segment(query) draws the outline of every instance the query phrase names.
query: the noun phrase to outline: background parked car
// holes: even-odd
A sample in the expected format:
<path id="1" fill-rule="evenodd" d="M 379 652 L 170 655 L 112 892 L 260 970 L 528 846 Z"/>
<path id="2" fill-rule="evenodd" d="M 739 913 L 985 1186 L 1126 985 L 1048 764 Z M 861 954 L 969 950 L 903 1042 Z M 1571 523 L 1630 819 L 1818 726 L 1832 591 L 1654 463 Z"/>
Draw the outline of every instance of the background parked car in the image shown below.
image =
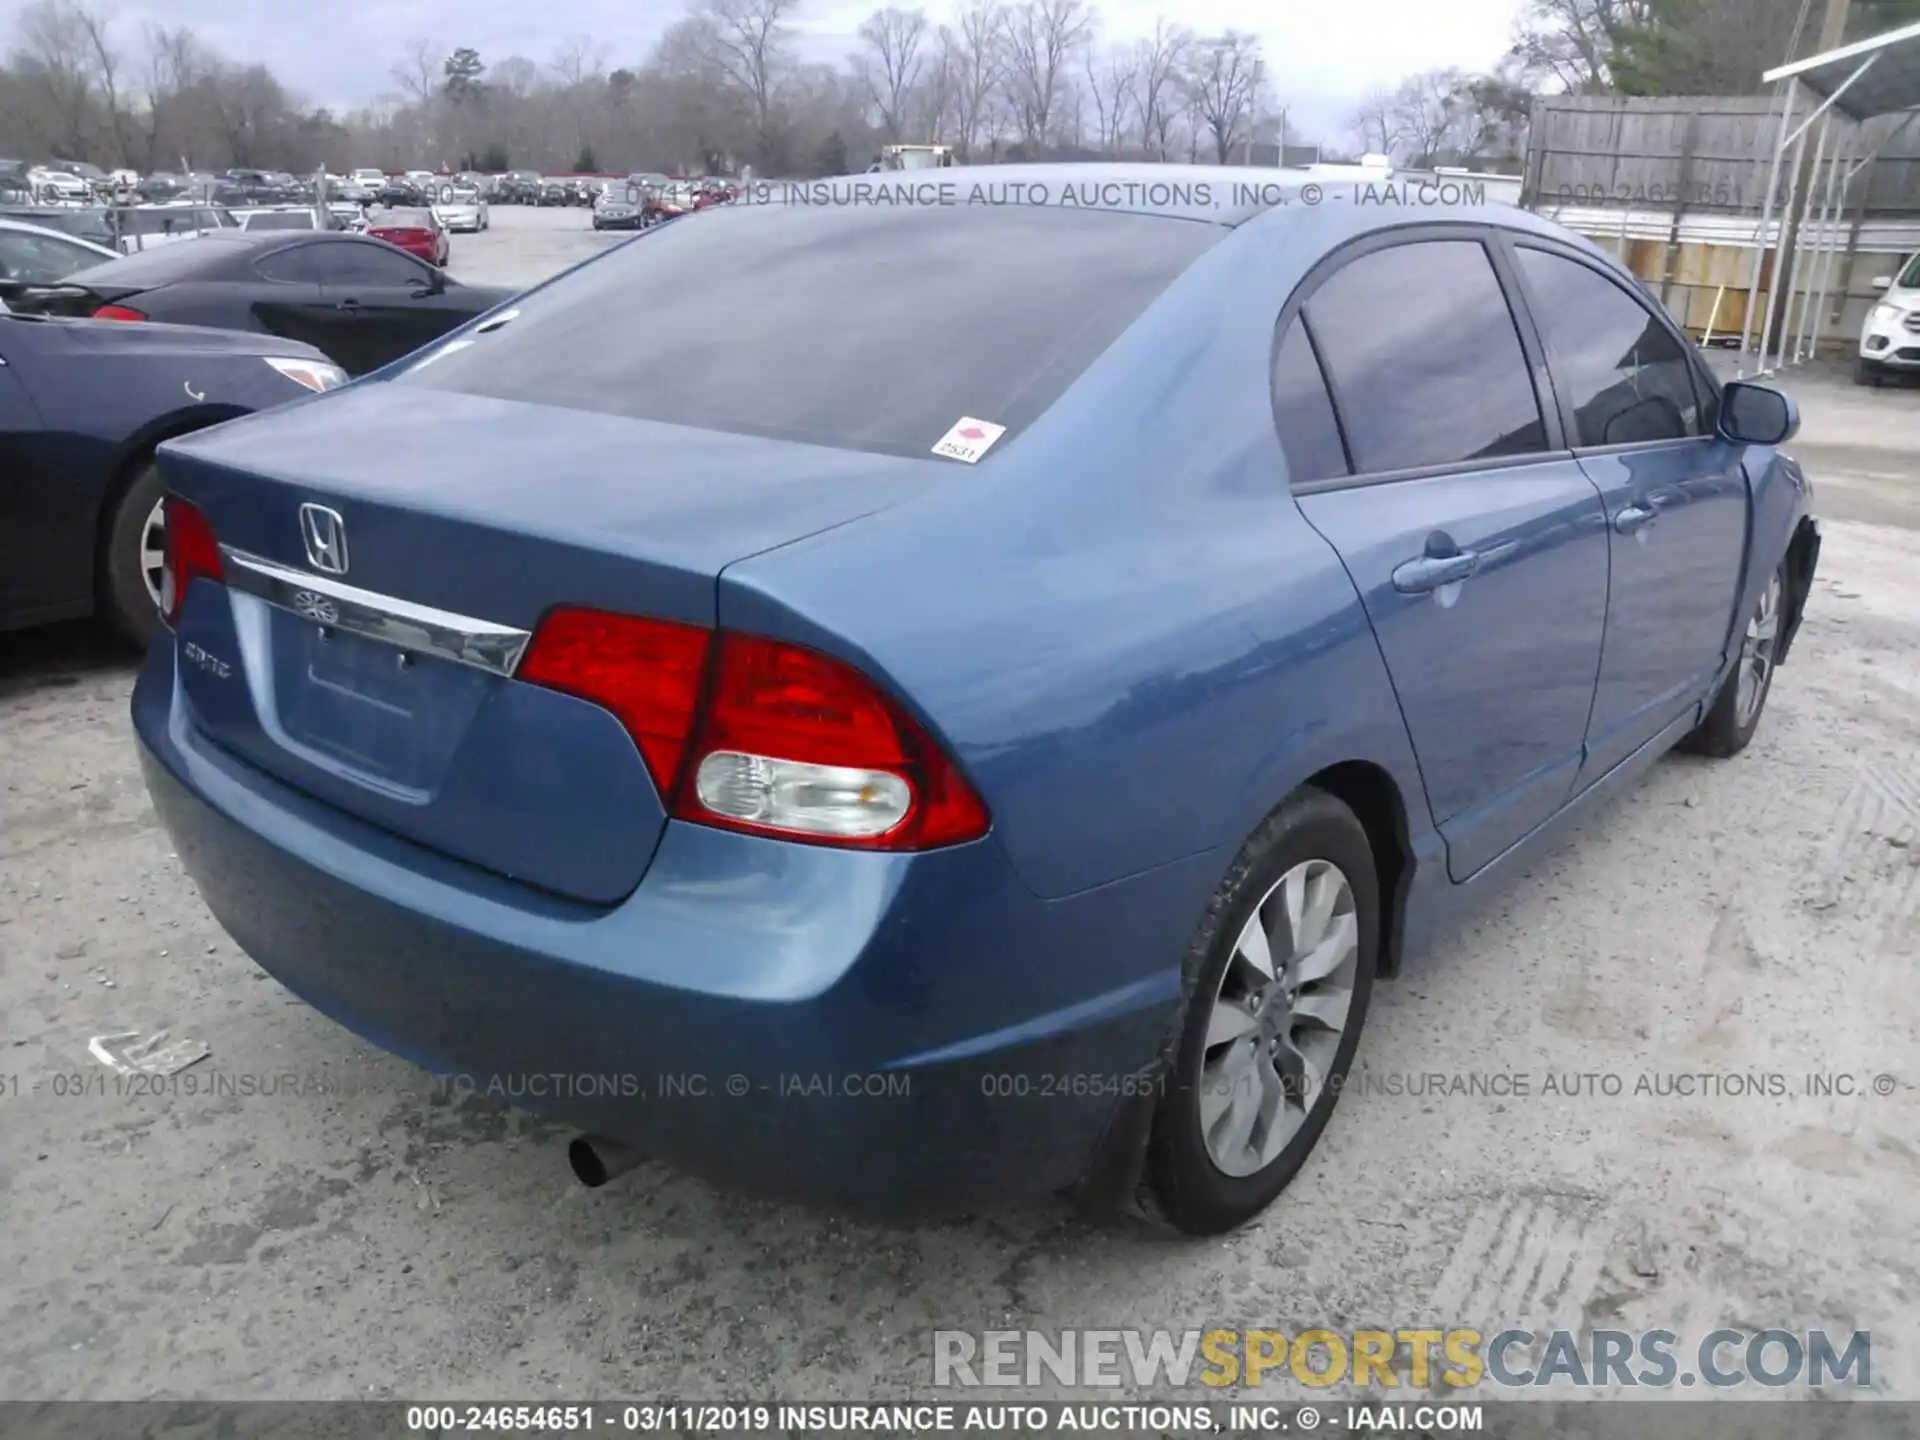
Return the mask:
<path id="1" fill-rule="evenodd" d="M 212 234 L 237 230 L 240 223 L 231 210 L 220 205 L 175 202 L 163 205 L 126 207 L 113 211 L 110 218 L 116 231 L 118 248 L 129 254 Z"/>
<path id="2" fill-rule="evenodd" d="M 41 203 L 56 204 L 85 204 L 95 200 L 91 188 L 84 180 L 64 169 L 37 168 L 29 173 L 36 197 Z"/>
<path id="3" fill-rule="evenodd" d="M 430 194 L 417 182 L 405 176 L 387 178 L 375 194 L 373 202 L 376 206 L 388 208 L 413 208 L 430 206 L 431 202 Z"/>
<path id="4" fill-rule="evenodd" d="M 233 232 L 129 256 L 76 274 L 61 290 L 36 292 L 14 308 L 37 313 L 204 325 L 281 335 L 314 345 L 350 374 L 366 373 L 416 349 L 511 297 L 513 291 L 455 283 L 444 272 L 380 240 L 339 232 Z"/>
<path id="5" fill-rule="evenodd" d="M 58 284 L 80 270 L 121 258 L 115 249 L 27 222 L 0 218 L 0 300 L 24 287 Z"/>
<path id="6" fill-rule="evenodd" d="M 491 223 L 488 203 L 478 187 L 460 181 L 442 187 L 441 198 L 429 209 L 449 233 L 477 233 L 487 230 Z"/>
<path id="7" fill-rule="evenodd" d="M 0 205 L 0 217 L 67 234 L 110 249 L 122 249 L 112 215 L 106 208 L 93 206 L 57 207 L 30 205 Z"/>
<path id="8" fill-rule="evenodd" d="M 368 213 L 365 234 L 394 246 L 434 266 L 444 267 L 450 259 L 450 241 L 448 231 L 433 208 L 424 206 L 415 208 L 376 209 Z"/>
<path id="9" fill-rule="evenodd" d="M 0 316 L 0 571 L 0 629 L 100 613 L 127 639 L 143 644 L 157 626 L 163 531 L 160 484 L 151 467 L 152 451 L 163 440 L 340 384 L 342 373 L 314 349 L 281 338 L 174 326 L 118 326 L 103 322 Z"/>
<path id="10" fill-rule="evenodd" d="M 502 204 L 538 204 L 544 183 L 539 172 L 528 170 L 514 170 L 499 179 L 498 194 Z"/>
<path id="11" fill-rule="evenodd" d="M 234 212 L 240 230 L 251 232 L 274 230 L 319 230 L 346 229 L 348 222 L 344 219 L 330 215 L 324 224 L 311 206 L 294 206 Z"/>

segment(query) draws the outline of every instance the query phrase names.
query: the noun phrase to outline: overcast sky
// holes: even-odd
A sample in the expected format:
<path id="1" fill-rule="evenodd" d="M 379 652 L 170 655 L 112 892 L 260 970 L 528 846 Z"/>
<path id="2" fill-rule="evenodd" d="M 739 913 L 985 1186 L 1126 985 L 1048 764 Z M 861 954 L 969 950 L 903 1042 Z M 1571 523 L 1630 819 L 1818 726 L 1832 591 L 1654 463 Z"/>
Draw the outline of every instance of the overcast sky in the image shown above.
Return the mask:
<path id="1" fill-rule="evenodd" d="M 395 88 L 390 72 L 412 38 L 426 38 L 445 50 L 469 44 L 490 64 L 517 53 L 544 64 L 567 35 L 591 34 L 615 66 L 641 62 L 663 29 L 684 11 L 684 0 L 577 0 L 550 6 L 519 0 L 325 0 L 309 5 L 283 0 L 119 0 L 108 7 L 129 42 L 143 20 L 189 25 L 234 60 L 266 60 L 286 84 L 312 102 L 348 109 Z M 1370 88 L 1434 66 L 1485 69 L 1504 51 L 1519 0 L 1150 0 L 1096 0 L 1104 39 L 1150 34 L 1156 15 L 1166 14 L 1202 31 L 1236 28 L 1261 34 L 1279 100 L 1290 105 L 1290 124 L 1328 139 L 1340 138 L 1348 108 Z M 808 59 L 833 59 L 853 48 L 855 28 L 879 0 L 802 0 L 800 18 Z M 945 12 L 941 2 L 927 7 L 937 21 Z"/>

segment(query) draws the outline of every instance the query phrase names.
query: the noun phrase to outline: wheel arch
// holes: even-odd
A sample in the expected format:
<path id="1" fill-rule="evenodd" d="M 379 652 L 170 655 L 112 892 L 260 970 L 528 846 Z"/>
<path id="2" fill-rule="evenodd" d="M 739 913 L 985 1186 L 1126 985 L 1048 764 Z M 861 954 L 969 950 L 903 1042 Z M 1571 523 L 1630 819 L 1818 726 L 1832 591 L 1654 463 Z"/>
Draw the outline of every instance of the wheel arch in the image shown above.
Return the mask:
<path id="1" fill-rule="evenodd" d="M 96 609 L 106 574 L 108 540 L 116 511 L 128 490 L 158 446 L 168 440 L 252 413 L 245 407 L 229 405 L 202 405 L 170 413 L 144 425 L 122 445 L 114 462 L 110 481 L 103 489 L 93 521 L 93 563 Z"/>
<path id="2" fill-rule="evenodd" d="M 1283 805 L 1302 789 L 1318 789 L 1341 801 L 1355 815 L 1367 835 L 1375 862 L 1375 872 L 1382 909 L 1379 973 L 1385 979 L 1400 974 L 1404 947 L 1404 925 L 1414 868 L 1414 862 L 1406 802 L 1389 770 L 1371 762 L 1355 760 L 1336 763 L 1315 773 L 1279 803 Z"/>

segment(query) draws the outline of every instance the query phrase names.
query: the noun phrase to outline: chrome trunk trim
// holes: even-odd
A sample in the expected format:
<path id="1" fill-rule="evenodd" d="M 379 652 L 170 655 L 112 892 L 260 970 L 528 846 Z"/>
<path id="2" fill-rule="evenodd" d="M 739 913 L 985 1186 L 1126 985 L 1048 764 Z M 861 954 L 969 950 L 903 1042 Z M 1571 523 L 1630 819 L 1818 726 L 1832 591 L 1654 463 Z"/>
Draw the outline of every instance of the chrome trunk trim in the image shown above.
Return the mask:
<path id="1" fill-rule="evenodd" d="M 364 590 L 336 579 L 293 568 L 223 545 L 221 551 L 227 584 L 331 630 L 349 633 L 389 644 L 409 653 L 429 655 L 507 677 L 514 673 L 530 641 L 531 632 Z"/>

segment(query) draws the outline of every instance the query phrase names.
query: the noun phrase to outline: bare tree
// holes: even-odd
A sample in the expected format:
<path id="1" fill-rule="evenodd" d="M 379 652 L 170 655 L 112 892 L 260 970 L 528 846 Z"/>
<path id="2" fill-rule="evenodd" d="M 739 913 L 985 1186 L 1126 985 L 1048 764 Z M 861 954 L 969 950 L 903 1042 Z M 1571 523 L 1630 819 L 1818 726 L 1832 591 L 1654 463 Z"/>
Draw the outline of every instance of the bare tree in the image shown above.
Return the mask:
<path id="1" fill-rule="evenodd" d="M 879 115 L 884 133 L 890 141 L 900 141 L 907 97 L 918 81 L 923 68 L 922 44 L 929 24 L 925 9 L 907 10 L 893 6 L 873 12 L 860 26 L 857 34 L 872 53 L 857 56 L 858 73 Z"/>
<path id="2" fill-rule="evenodd" d="M 41 142 L 65 158 L 83 159 L 89 150 L 93 132 L 94 104 L 94 60 L 82 11 L 69 0 L 41 0 L 22 9 L 15 24 L 19 45 L 14 55 L 15 68 L 22 73 L 38 119 L 30 121 Z"/>
<path id="3" fill-rule="evenodd" d="M 84 39 L 92 63 L 93 79 L 99 90 L 113 142 L 114 155 L 121 167 L 132 163 L 131 121 L 122 103 L 119 86 L 121 57 L 110 41 L 108 20 L 105 16 L 74 3 L 71 7 L 75 23 Z"/>
<path id="4" fill-rule="evenodd" d="M 1087 90 L 1093 105 L 1099 130 L 1098 147 L 1108 155 L 1119 154 L 1128 132 L 1129 113 L 1135 102 L 1140 60 L 1139 50 L 1130 47 L 1112 47 L 1097 57 L 1091 47 L 1084 52 Z"/>
<path id="5" fill-rule="evenodd" d="M 1393 92 L 1392 107 L 1397 136 L 1408 149 L 1410 162 L 1418 167 L 1431 164 L 1445 152 L 1470 138 L 1472 103 L 1466 93 L 1467 77 L 1457 69 L 1437 69 L 1409 77 Z"/>
<path id="6" fill-rule="evenodd" d="M 1236 143 L 1250 131 L 1259 95 L 1261 54 L 1258 36 L 1229 30 L 1217 37 L 1196 42 L 1190 49 L 1186 71 L 1186 87 L 1193 100 L 1198 125 L 1212 141 L 1217 162 L 1225 165 Z"/>
<path id="7" fill-rule="evenodd" d="M 957 78 L 954 53 L 946 42 L 946 31 L 943 26 L 936 34 L 921 80 L 910 96 L 914 131 L 930 143 L 942 143 L 949 134 L 956 107 Z"/>
<path id="8" fill-rule="evenodd" d="M 392 77 L 414 104 L 426 105 L 436 93 L 441 79 L 444 47 L 426 39 L 416 38 L 409 41 L 401 59 L 391 70 Z"/>
<path id="9" fill-rule="evenodd" d="M 954 26 L 940 28 L 940 48 L 951 77 L 956 132 L 963 158 L 971 159 L 984 135 L 989 135 L 995 101 L 1005 70 L 1002 15 L 995 0 L 977 0 L 959 13 Z"/>
<path id="10" fill-rule="evenodd" d="M 144 165 L 148 170 L 170 168 L 183 159 L 181 154 L 170 154 L 163 147 L 168 138 L 178 141 L 185 150 L 193 147 L 179 113 L 185 96 L 195 87 L 211 64 L 193 31 L 185 27 L 167 28 L 149 25 L 144 36 L 147 55 L 144 85 Z"/>
<path id="11" fill-rule="evenodd" d="M 1392 155 L 1401 140 L 1400 123 L 1394 93 L 1375 87 L 1350 114 L 1349 124 L 1362 152 Z"/>
<path id="12" fill-rule="evenodd" d="M 1571 93 L 1585 93 L 1607 87 L 1610 57 L 1623 37 L 1644 28 L 1653 17 L 1655 0 L 1529 0 L 1515 24 L 1512 53 L 1532 80 L 1546 82 Z"/>
<path id="13" fill-rule="evenodd" d="M 551 63 L 552 70 L 563 86 L 575 87 L 604 79 L 607 65 L 607 51 L 590 36 L 582 34 L 569 37 L 556 48 Z"/>
<path id="14" fill-rule="evenodd" d="M 724 81 L 746 101 L 752 118 L 758 158 L 765 164 L 775 145 L 774 109 L 776 92 L 790 64 L 791 20 L 800 0 L 701 0 L 700 16 L 706 21 L 714 60 Z"/>
<path id="15" fill-rule="evenodd" d="M 1133 106 L 1140 119 L 1143 146 L 1155 159 L 1167 159 L 1169 139 L 1180 107 L 1180 79 L 1192 40 L 1191 33 L 1180 26 L 1171 26 L 1164 18 L 1156 20 L 1153 36 L 1137 43 L 1134 68 Z"/>
<path id="16" fill-rule="evenodd" d="M 1004 12 L 1003 31 L 1006 43 L 1006 90 L 1018 123 L 1023 144 L 1031 154 L 1048 142 L 1067 73 L 1076 54 L 1092 37 L 1093 17 L 1084 0 L 1022 0 Z"/>

